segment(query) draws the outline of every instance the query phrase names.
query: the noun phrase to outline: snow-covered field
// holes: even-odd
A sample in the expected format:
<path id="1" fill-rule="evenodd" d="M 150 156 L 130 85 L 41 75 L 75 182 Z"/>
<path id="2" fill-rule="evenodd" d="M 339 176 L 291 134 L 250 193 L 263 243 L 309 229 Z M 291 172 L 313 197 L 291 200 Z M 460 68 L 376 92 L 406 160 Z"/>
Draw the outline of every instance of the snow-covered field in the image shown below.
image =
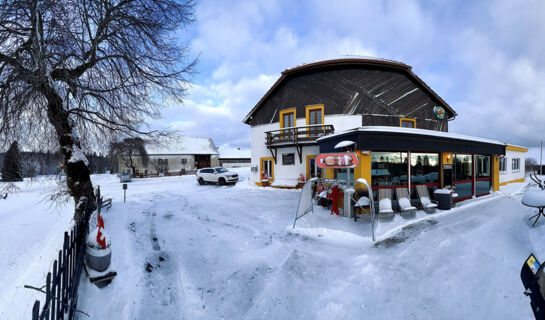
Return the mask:
<path id="1" fill-rule="evenodd" d="M 113 262 L 118 275 L 109 286 L 99 289 L 82 276 L 78 308 L 90 314 L 93 319 L 533 319 L 528 297 L 524 296 L 519 274 L 524 259 L 533 251 L 541 261 L 545 260 L 545 220 L 532 228 L 527 219 L 535 211 L 520 204 L 524 184 L 509 185 L 493 195 L 463 202 L 452 210 L 429 215 L 420 212 L 413 220 L 398 219 L 378 226 L 379 241 L 375 246 L 370 239 L 369 227 L 364 217 L 355 223 L 351 220 L 330 215 L 325 209 L 319 208 L 299 221 L 295 229 L 291 228 L 299 195 L 299 191 L 259 188 L 248 184 L 249 169 L 236 169 L 244 180 L 233 186 L 199 186 L 191 176 L 133 180 L 129 185 L 127 202 L 123 204 L 123 192 L 117 178 L 109 175 L 93 176 L 94 183 L 100 185 L 105 196 L 113 198 L 113 207 L 104 214 L 105 225 L 112 238 Z M 4 262 L 0 268 L 0 319 L 29 319 L 32 303 L 43 294 L 23 288 L 24 283 L 40 287 L 62 241 L 62 232 L 69 227 L 72 211 L 69 206 L 56 210 L 49 209 L 45 193 L 51 186 L 46 183 L 28 185 L 21 183 L 21 193 L 0 201 L 0 254 Z"/>

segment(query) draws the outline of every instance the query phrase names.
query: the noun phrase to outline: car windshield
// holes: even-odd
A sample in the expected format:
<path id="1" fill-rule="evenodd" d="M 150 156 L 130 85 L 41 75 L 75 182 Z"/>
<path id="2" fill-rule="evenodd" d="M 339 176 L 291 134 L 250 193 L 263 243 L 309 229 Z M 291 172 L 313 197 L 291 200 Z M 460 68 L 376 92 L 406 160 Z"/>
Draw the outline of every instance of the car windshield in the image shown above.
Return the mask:
<path id="1" fill-rule="evenodd" d="M 219 173 L 222 173 L 227 172 L 229 171 L 224 168 L 216 168 L 215 170 Z"/>

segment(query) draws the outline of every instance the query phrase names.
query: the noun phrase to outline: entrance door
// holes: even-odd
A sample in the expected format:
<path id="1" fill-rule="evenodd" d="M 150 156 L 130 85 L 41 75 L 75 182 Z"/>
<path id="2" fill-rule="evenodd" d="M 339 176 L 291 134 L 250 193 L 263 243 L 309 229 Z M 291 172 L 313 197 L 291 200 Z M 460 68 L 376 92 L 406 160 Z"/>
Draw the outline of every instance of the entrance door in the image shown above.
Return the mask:
<path id="1" fill-rule="evenodd" d="M 314 157 L 310 158 L 308 158 L 307 169 L 307 179 L 310 179 L 316 177 L 320 177 L 320 173 L 321 169 L 317 167 L 316 162 L 316 158 Z"/>
<path id="2" fill-rule="evenodd" d="M 198 169 L 208 167 L 210 166 L 210 155 L 195 155 L 195 165 L 197 168 Z"/>
<path id="3" fill-rule="evenodd" d="M 262 162 L 263 168 L 263 172 L 262 172 L 265 177 L 265 178 L 270 180 L 272 177 L 272 160 L 263 160 L 263 164 Z"/>

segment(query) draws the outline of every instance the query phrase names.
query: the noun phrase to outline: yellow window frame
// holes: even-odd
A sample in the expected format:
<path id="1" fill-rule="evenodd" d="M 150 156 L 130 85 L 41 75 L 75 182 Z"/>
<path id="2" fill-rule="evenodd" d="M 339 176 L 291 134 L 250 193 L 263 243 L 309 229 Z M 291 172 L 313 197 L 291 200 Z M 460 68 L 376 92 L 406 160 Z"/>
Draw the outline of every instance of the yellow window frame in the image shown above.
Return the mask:
<path id="1" fill-rule="evenodd" d="M 321 124 L 324 124 L 324 105 L 322 104 L 320 105 L 311 105 L 306 107 L 306 125 L 310 125 L 310 111 L 315 110 L 321 110 Z"/>
<path id="2" fill-rule="evenodd" d="M 264 166 L 263 164 L 265 160 L 266 161 L 270 160 L 271 162 L 271 177 L 269 180 L 270 182 L 274 181 L 274 158 L 272 157 L 261 157 L 260 160 L 260 165 L 259 176 L 261 180 L 261 173 L 263 172 Z"/>
<path id="3" fill-rule="evenodd" d="M 291 108 L 289 109 L 280 110 L 279 112 L 280 121 L 280 128 L 284 128 L 285 127 L 284 122 L 284 115 L 286 114 L 293 113 L 294 117 L 294 122 L 293 127 L 297 126 L 296 125 L 296 108 Z"/>
<path id="4" fill-rule="evenodd" d="M 399 122 L 400 127 L 402 127 L 403 121 L 410 122 L 414 123 L 413 124 L 413 128 L 416 128 L 416 119 L 412 118 L 400 118 L 400 124 Z"/>
<path id="5" fill-rule="evenodd" d="M 314 159 L 318 156 L 314 155 L 307 155 L 306 158 L 306 179 L 308 180 L 310 177 L 310 159 Z M 322 170 L 320 169 L 319 169 L 317 170 Z"/>

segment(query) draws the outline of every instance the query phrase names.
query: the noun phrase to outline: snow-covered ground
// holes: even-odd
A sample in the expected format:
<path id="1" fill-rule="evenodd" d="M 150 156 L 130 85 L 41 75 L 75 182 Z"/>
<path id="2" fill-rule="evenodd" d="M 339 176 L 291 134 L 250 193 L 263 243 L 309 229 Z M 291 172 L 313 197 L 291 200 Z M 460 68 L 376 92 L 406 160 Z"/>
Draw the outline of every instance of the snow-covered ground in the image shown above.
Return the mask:
<path id="1" fill-rule="evenodd" d="M 89 283 L 85 275 L 81 279 L 79 308 L 97 319 L 456 319 L 533 319 L 528 297 L 524 296 L 519 274 L 524 259 L 533 251 L 541 261 L 545 260 L 545 219 L 532 228 L 527 218 L 536 211 L 520 204 L 524 184 L 510 184 L 493 195 L 463 202 L 454 209 L 429 215 L 421 213 L 409 221 L 400 217 L 378 226 L 379 240 L 375 245 L 370 238 L 370 229 L 365 217 L 357 222 L 331 215 L 324 209 L 316 207 L 314 212 L 299 220 L 295 229 L 291 228 L 299 195 L 298 191 L 255 187 L 248 183 L 249 169 L 236 169 L 244 180 L 233 186 L 197 185 L 194 176 L 137 179 L 128 185 L 127 202 L 123 204 L 123 192 L 117 178 L 109 175 L 93 176 L 94 183 L 100 185 L 105 196 L 113 198 L 113 207 L 104 214 L 105 225 L 112 238 L 113 262 L 118 275 L 109 286 L 100 289 Z M 62 239 L 62 231 L 68 228 L 72 213 L 68 206 L 58 211 L 47 210 L 48 202 L 42 202 L 47 185 L 22 186 L 22 193 L 0 201 L 1 255 L 6 262 L 0 268 L 0 319 L 29 319 L 32 302 L 42 294 L 21 288 L 25 284 L 41 286 Z"/>

